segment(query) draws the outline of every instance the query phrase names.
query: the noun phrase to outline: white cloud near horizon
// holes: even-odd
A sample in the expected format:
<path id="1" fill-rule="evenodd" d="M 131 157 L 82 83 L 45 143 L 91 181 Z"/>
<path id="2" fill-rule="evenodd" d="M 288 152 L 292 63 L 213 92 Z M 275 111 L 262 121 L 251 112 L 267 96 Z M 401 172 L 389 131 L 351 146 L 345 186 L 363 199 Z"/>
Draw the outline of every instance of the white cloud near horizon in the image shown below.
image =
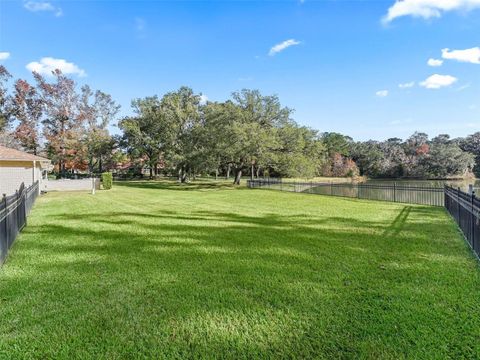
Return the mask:
<path id="1" fill-rule="evenodd" d="M 411 88 L 415 86 L 415 82 L 413 80 L 412 82 L 402 83 L 397 86 L 401 89 L 404 89 Z"/>
<path id="2" fill-rule="evenodd" d="M 275 45 L 271 48 L 269 52 L 269 56 L 273 56 L 278 53 L 292 46 L 299 45 L 301 42 L 294 39 L 289 39 Z"/>
<path id="3" fill-rule="evenodd" d="M 441 17 L 444 12 L 459 10 L 457 11 L 469 11 L 480 7 L 480 0 L 396 0 L 394 4 L 389 8 L 387 14 L 382 18 L 382 22 L 386 24 L 397 18 L 405 16 L 419 17 L 424 19 L 437 18 Z"/>
<path id="4" fill-rule="evenodd" d="M 480 47 L 474 47 L 469 49 L 459 50 L 451 50 L 447 48 L 442 49 L 442 58 L 450 60 L 455 60 L 461 62 L 465 62 L 475 64 L 480 64 Z"/>
<path id="5" fill-rule="evenodd" d="M 443 87 L 447 87 L 452 85 L 453 84 L 459 80 L 457 78 L 450 75 L 444 75 L 434 74 L 427 78 L 427 79 L 420 83 L 420 86 L 424 87 L 428 89 L 439 89 Z"/>
<path id="6" fill-rule="evenodd" d="M 399 125 L 408 124 L 413 122 L 413 119 L 411 118 L 407 118 L 398 120 L 392 120 L 390 123 L 390 125 Z"/>
<path id="7" fill-rule="evenodd" d="M 58 59 L 50 57 L 42 57 L 39 62 L 35 61 L 30 63 L 25 66 L 30 71 L 34 71 L 42 75 L 51 76 L 53 71 L 58 69 L 64 74 L 72 74 L 77 75 L 80 77 L 86 77 L 86 72 L 75 64 L 64 59 Z"/>
<path id="8" fill-rule="evenodd" d="M 376 95 L 376 96 L 380 97 L 384 97 L 388 96 L 389 92 L 388 90 L 380 90 L 375 93 Z"/>
<path id="9" fill-rule="evenodd" d="M 201 105 L 205 105 L 208 101 L 209 99 L 207 95 L 202 94 L 201 96 L 200 94 L 200 103 Z"/>
<path id="10" fill-rule="evenodd" d="M 9 58 L 10 57 L 10 53 L 8 52 L 0 52 L 0 60 L 5 60 Z"/>
<path id="11" fill-rule="evenodd" d="M 434 67 L 438 67 L 442 65 L 443 64 L 443 60 L 430 58 L 429 60 L 428 58 L 427 64 L 430 66 Z"/>
<path id="12" fill-rule="evenodd" d="M 24 3 L 24 8 L 32 12 L 38 12 L 42 11 L 53 12 L 56 17 L 59 17 L 63 15 L 63 12 L 61 8 L 53 5 L 49 2 L 46 2 L 28 1 Z"/>

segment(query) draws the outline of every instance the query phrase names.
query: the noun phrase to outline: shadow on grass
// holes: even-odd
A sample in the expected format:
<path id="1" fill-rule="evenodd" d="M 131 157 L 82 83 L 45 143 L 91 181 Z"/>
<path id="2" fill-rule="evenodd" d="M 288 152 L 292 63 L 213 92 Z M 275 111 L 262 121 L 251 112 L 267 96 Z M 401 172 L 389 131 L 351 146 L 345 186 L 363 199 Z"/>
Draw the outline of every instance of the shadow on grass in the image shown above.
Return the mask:
<path id="1" fill-rule="evenodd" d="M 383 233 L 383 236 L 388 237 L 390 237 L 398 235 L 404 228 L 406 224 L 407 219 L 412 210 L 412 206 L 405 206 L 396 217 L 392 223 L 387 227 Z"/>
<path id="2" fill-rule="evenodd" d="M 184 191 L 203 190 L 217 190 L 240 189 L 246 189 L 246 182 L 238 186 L 232 184 L 232 181 L 206 181 L 198 180 L 183 184 L 172 180 L 140 180 L 138 181 L 116 181 L 114 186 L 125 187 L 129 187 L 145 189 L 170 190 L 180 190 Z"/>
<path id="3" fill-rule="evenodd" d="M 127 358 L 132 354 L 141 354 L 147 357 L 213 357 L 217 354 L 232 358 L 317 357 L 423 357 L 438 351 L 447 339 L 438 324 L 440 320 L 457 330 L 465 326 L 460 317 L 452 317 L 449 310 L 455 301 L 439 295 L 452 285 L 451 278 L 460 273 L 462 257 L 458 263 L 449 262 L 449 276 L 442 275 L 446 270 L 441 262 L 417 257 L 419 251 L 440 258 L 460 253 L 458 243 L 448 246 L 449 236 L 455 232 L 441 217 L 442 212 L 435 208 L 395 205 L 400 209 L 393 219 L 387 216 L 384 220 L 359 219 L 348 216 L 283 215 L 276 213 L 252 215 L 210 210 L 179 212 L 161 209 L 143 213 L 110 210 L 49 215 L 41 225 L 29 224 L 15 248 L 11 260 L 21 265 L 1 281 L 0 350 L 15 352 L 37 351 L 45 343 L 50 346 L 40 354 L 44 357 L 71 357 L 83 348 L 85 357 Z M 180 185 L 161 182 L 133 182 L 122 185 L 152 189 L 212 189 L 211 184 Z M 473 331 L 458 347 L 466 347 L 475 336 Z M 437 281 L 432 289 L 432 276 Z M 18 322 L 19 315 L 27 320 Z M 415 336 L 421 330 L 422 338 Z"/>

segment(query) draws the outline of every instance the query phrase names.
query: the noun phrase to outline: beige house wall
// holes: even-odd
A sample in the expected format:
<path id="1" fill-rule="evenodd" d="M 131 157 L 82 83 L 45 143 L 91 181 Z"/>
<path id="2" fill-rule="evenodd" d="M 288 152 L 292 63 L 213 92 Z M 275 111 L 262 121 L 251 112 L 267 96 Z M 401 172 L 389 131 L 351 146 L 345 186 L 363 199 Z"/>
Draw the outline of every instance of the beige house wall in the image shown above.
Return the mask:
<path id="1" fill-rule="evenodd" d="M 27 187 L 34 183 L 34 179 L 40 181 L 40 189 L 44 189 L 44 181 L 42 178 L 42 171 L 41 164 L 37 162 L 34 170 L 32 161 L 0 161 L 0 195 L 4 194 L 11 195 L 21 186 L 22 181 Z"/>

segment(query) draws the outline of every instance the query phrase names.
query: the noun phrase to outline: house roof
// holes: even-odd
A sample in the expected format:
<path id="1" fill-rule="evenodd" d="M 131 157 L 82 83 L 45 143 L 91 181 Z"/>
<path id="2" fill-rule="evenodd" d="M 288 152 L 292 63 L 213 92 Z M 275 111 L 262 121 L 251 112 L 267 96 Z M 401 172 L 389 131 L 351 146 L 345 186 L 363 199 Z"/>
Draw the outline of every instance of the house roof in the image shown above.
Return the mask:
<path id="1" fill-rule="evenodd" d="M 3 146 L 0 145 L 0 161 L 39 161 L 46 162 L 46 161 L 50 162 L 50 160 L 42 157 L 31 154 L 21 151 Z"/>

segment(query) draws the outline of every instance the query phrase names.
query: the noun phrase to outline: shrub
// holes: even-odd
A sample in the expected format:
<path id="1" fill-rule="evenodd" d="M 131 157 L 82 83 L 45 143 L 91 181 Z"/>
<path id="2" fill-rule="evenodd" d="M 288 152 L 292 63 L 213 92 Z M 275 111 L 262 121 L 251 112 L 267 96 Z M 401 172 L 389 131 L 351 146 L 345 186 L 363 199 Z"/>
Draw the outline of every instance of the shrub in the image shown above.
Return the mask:
<path id="1" fill-rule="evenodd" d="M 108 190 L 112 188 L 113 178 L 113 176 L 111 172 L 105 172 L 101 175 L 103 187 L 104 190 Z"/>

